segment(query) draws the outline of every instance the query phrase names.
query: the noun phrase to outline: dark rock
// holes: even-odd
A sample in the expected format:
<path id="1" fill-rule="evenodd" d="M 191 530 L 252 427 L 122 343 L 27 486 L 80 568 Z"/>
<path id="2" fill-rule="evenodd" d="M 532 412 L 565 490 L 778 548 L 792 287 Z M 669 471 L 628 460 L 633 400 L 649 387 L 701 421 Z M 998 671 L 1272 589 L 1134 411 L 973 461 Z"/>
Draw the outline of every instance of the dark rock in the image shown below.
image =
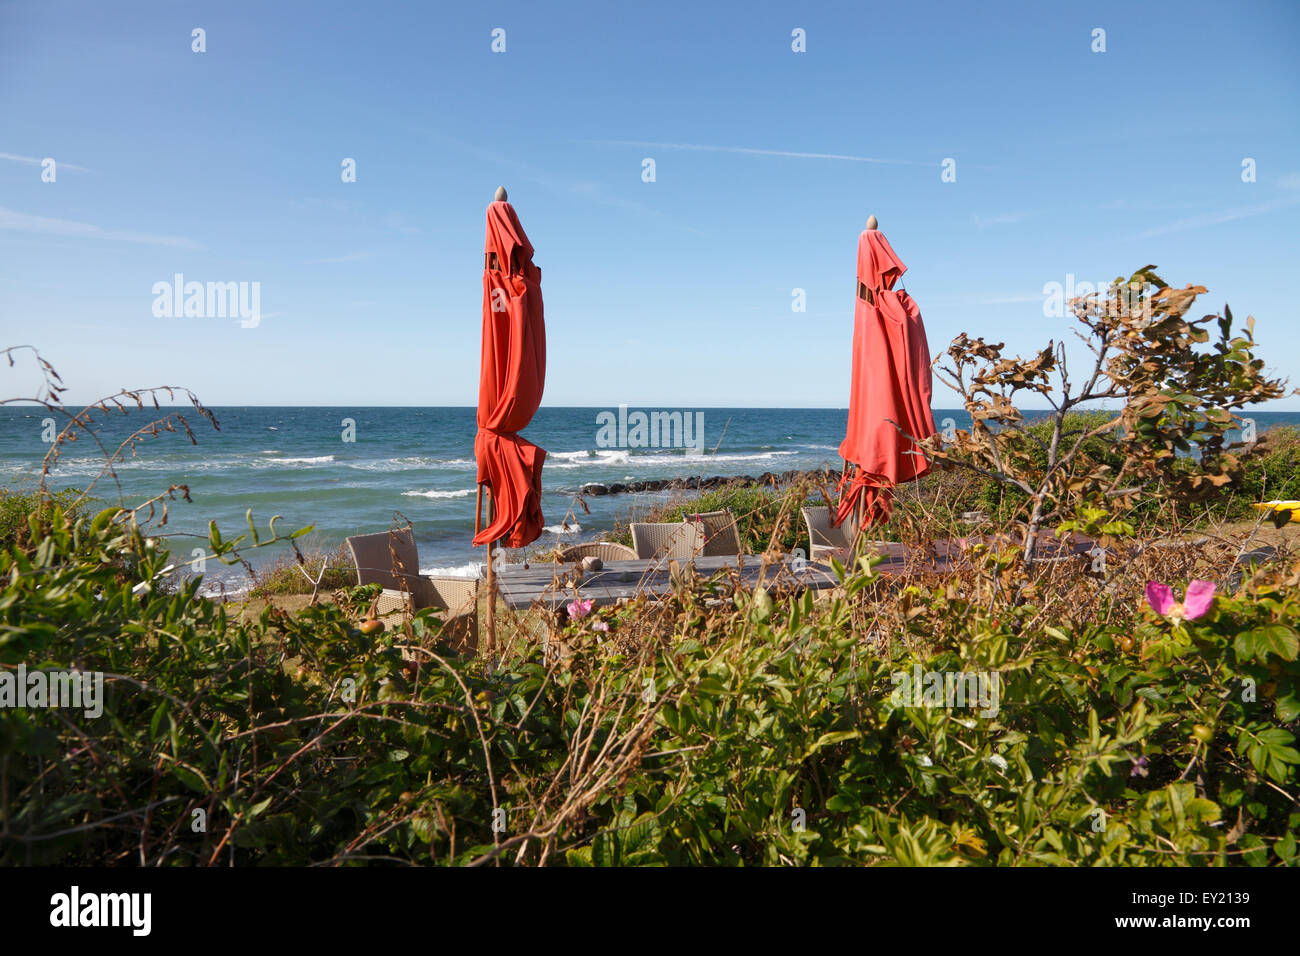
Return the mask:
<path id="1" fill-rule="evenodd" d="M 653 479 L 610 484 L 590 483 L 581 486 L 578 493 L 590 496 L 602 496 L 614 494 L 668 491 L 692 491 L 714 489 L 729 486 L 742 486 L 781 487 L 803 479 L 833 483 L 838 481 L 839 474 L 828 469 L 816 469 L 807 471 L 790 470 L 779 473 L 765 472 L 758 476 L 746 475 L 725 476 L 721 475 L 680 477 L 669 479 Z"/>

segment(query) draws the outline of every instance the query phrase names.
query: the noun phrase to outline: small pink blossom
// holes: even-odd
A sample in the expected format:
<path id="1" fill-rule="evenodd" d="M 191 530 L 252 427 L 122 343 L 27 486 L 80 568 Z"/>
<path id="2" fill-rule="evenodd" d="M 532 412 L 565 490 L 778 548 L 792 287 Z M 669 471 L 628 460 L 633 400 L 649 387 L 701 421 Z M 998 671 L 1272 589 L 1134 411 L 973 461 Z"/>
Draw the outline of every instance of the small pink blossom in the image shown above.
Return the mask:
<path id="1" fill-rule="evenodd" d="M 596 620 L 591 625 L 592 629 L 596 631 L 607 632 L 609 631 L 609 624 L 602 620 Z"/>
<path id="2" fill-rule="evenodd" d="M 1146 596 L 1148 604 L 1157 613 L 1174 621 L 1193 620 L 1205 614 L 1211 606 L 1217 585 L 1212 582 L 1201 580 L 1193 580 L 1187 587 L 1183 603 L 1176 602 L 1171 588 L 1167 584 L 1151 581 L 1146 584 Z"/>
<path id="3" fill-rule="evenodd" d="M 577 620 L 587 615 L 592 609 L 594 603 L 592 599 L 584 600 L 579 599 L 569 603 L 567 609 L 570 619 Z"/>

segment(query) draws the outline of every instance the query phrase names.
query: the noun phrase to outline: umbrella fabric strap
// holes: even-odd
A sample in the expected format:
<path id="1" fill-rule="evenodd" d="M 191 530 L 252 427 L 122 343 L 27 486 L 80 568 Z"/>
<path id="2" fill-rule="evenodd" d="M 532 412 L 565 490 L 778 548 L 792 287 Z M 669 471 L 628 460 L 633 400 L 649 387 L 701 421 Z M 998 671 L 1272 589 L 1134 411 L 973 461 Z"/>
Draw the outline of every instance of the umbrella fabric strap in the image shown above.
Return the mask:
<path id="1" fill-rule="evenodd" d="M 855 470 L 851 480 L 847 470 L 840 481 L 838 488 L 840 499 L 835 513 L 831 519 L 832 525 L 837 527 L 852 516 L 861 499 L 864 505 L 863 527 L 887 521 L 892 509 L 893 491 L 885 476 L 873 474 L 855 466 Z"/>
<path id="2" fill-rule="evenodd" d="M 878 292 L 868 287 L 859 280 L 858 287 L 858 298 L 862 299 L 870 304 L 874 305 Z M 899 291 L 906 292 L 905 286 L 900 282 L 900 290 L 879 290 L 882 291 Z"/>

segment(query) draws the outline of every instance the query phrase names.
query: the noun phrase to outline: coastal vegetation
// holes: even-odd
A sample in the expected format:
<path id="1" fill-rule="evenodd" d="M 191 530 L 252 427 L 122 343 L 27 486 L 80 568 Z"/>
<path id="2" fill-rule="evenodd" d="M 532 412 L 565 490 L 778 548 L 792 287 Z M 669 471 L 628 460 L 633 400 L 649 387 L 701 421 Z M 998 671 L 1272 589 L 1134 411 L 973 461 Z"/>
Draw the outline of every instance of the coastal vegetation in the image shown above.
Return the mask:
<path id="1" fill-rule="evenodd" d="M 346 546 L 332 547 L 303 547 L 300 553 L 278 554 L 253 572 L 254 582 L 248 591 L 252 597 L 261 598 L 294 594 L 310 594 L 314 591 L 328 592 L 356 584 L 356 573 L 351 555 Z"/>
<path id="2" fill-rule="evenodd" d="M 1045 423 L 1022 422 L 1005 398 L 1018 376 L 1036 388 L 1058 352 L 1024 363 L 967 339 L 948 352 L 986 391 L 966 392 L 968 407 L 1002 421 L 934 444 L 943 467 L 901 493 L 885 534 L 918 548 L 956 533 L 999 532 L 951 571 L 882 576 L 870 556 L 834 567 L 840 586 L 819 599 L 774 574 L 752 591 L 680 568 L 669 596 L 596 609 L 576 596 L 561 615 L 527 612 L 527 626 L 507 627 L 496 660 L 454 654 L 438 611 L 424 610 L 381 629 L 366 622 L 373 592 L 349 587 L 291 613 L 269 601 L 256 615 L 199 596 L 200 578 L 177 579 L 163 524 L 174 486 L 150 501 L 93 508 L 38 492 L 0 553 L 0 696 L 20 669 L 103 675 L 102 697 L 86 708 L 0 707 L 0 863 L 18 864 L 251 865 L 1298 865 L 1300 820 L 1300 560 L 1285 535 L 1263 550 L 1219 530 L 1244 501 L 1294 488 L 1298 436 L 1287 431 L 1238 448 L 1215 407 L 1238 409 L 1277 392 L 1229 315 L 1183 319 L 1189 300 L 1160 285 L 1150 291 L 1158 321 L 1138 305 L 1108 333 L 1150 369 L 1119 368 L 1135 385 L 1103 419 L 1069 406 Z M 811 479 L 778 489 L 722 487 L 661 514 L 731 507 L 750 551 L 778 556 L 803 542 L 797 508 L 831 493 Z M 213 525 L 207 547 L 216 561 L 235 562 L 250 548 L 280 548 L 297 564 L 306 527 L 287 534 L 250 516 L 247 532 L 230 539 Z M 1108 549 L 1101 564 L 1031 561 L 1035 535 L 1073 530 L 1096 536 Z"/>
<path id="3" fill-rule="evenodd" d="M 29 534 L 29 519 L 34 513 L 38 512 L 45 501 L 49 500 L 75 515 L 82 506 L 76 503 L 82 494 L 74 489 L 65 489 L 48 493 L 10 489 L 0 489 L 0 548 L 7 549 L 18 543 L 19 539 Z"/>
<path id="4" fill-rule="evenodd" d="M 169 558 L 116 509 L 74 519 L 53 505 L 39 546 L 12 549 L 1 559 L 0 654 L 5 664 L 105 674 L 101 717 L 48 708 L 0 711 L 0 782 L 4 811 L 0 857 L 5 863 L 260 864 L 352 863 L 519 864 L 1288 864 L 1296 861 L 1299 681 L 1295 624 L 1300 617 L 1300 563 L 1248 564 L 1195 621 L 1156 613 L 1141 597 L 1145 580 L 1231 579 L 1232 550 L 1149 550 L 1109 577 L 1024 571 L 1013 554 L 990 549 L 974 567 L 951 576 L 895 583 L 862 566 L 844 570 L 842 588 L 828 601 L 771 590 L 733 593 L 725 581 L 684 580 L 668 600 L 573 615 L 553 636 L 566 650 L 548 657 L 522 639 L 506 645 L 497 664 L 449 654 L 432 610 L 379 634 L 362 633 L 363 600 L 287 613 L 269 605 L 254 621 L 234 621 L 226 606 L 197 598 L 197 579 L 171 592 L 147 588 Z M 916 706 L 898 697 L 899 674 L 997 673 L 995 707 Z"/>

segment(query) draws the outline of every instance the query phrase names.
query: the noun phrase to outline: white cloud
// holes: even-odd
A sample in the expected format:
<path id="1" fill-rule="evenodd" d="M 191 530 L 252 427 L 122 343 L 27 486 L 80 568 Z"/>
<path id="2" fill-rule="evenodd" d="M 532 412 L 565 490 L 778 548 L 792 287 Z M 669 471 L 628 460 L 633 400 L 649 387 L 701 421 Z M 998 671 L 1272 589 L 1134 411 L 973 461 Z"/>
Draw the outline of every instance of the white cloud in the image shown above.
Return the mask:
<path id="1" fill-rule="evenodd" d="M 0 206 L 0 228 L 28 233 L 64 236 L 77 238 L 159 245 L 196 250 L 203 247 L 188 238 L 140 233 L 117 230 L 107 230 L 93 224 L 28 214 Z"/>
<path id="2" fill-rule="evenodd" d="M 1044 297 L 1043 293 L 1020 293 L 997 296 L 991 296 L 974 294 L 951 297 L 933 297 L 920 304 L 924 306 L 939 308 L 1025 304 L 1043 301 Z"/>
<path id="3" fill-rule="evenodd" d="M 1212 213 L 1206 213 L 1186 218 L 1154 228 L 1128 238 L 1132 240 L 1141 240 L 1171 233 L 1203 228 L 1266 214 L 1300 202 L 1300 196 L 1272 199 L 1265 202 Z"/>
<path id="4" fill-rule="evenodd" d="M 44 162 L 42 158 L 30 157 L 3 152 L 0 152 L 0 160 L 4 160 L 33 165 L 40 165 Z M 67 170 L 79 172 L 91 172 L 88 168 L 58 160 L 58 157 L 53 157 L 56 161 L 58 170 Z"/>
<path id="5" fill-rule="evenodd" d="M 629 146 L 692 151 L 721 152 L 805 159 L 828 160 L 890 165 L 937 166 L 936 162 L 922 162 L 907 160 L 887 159 L 844 154 L 778 150 L 733 146 L 724 146 L 627 140 L 595 140 L 591 142 L 601 145 Z"/>

